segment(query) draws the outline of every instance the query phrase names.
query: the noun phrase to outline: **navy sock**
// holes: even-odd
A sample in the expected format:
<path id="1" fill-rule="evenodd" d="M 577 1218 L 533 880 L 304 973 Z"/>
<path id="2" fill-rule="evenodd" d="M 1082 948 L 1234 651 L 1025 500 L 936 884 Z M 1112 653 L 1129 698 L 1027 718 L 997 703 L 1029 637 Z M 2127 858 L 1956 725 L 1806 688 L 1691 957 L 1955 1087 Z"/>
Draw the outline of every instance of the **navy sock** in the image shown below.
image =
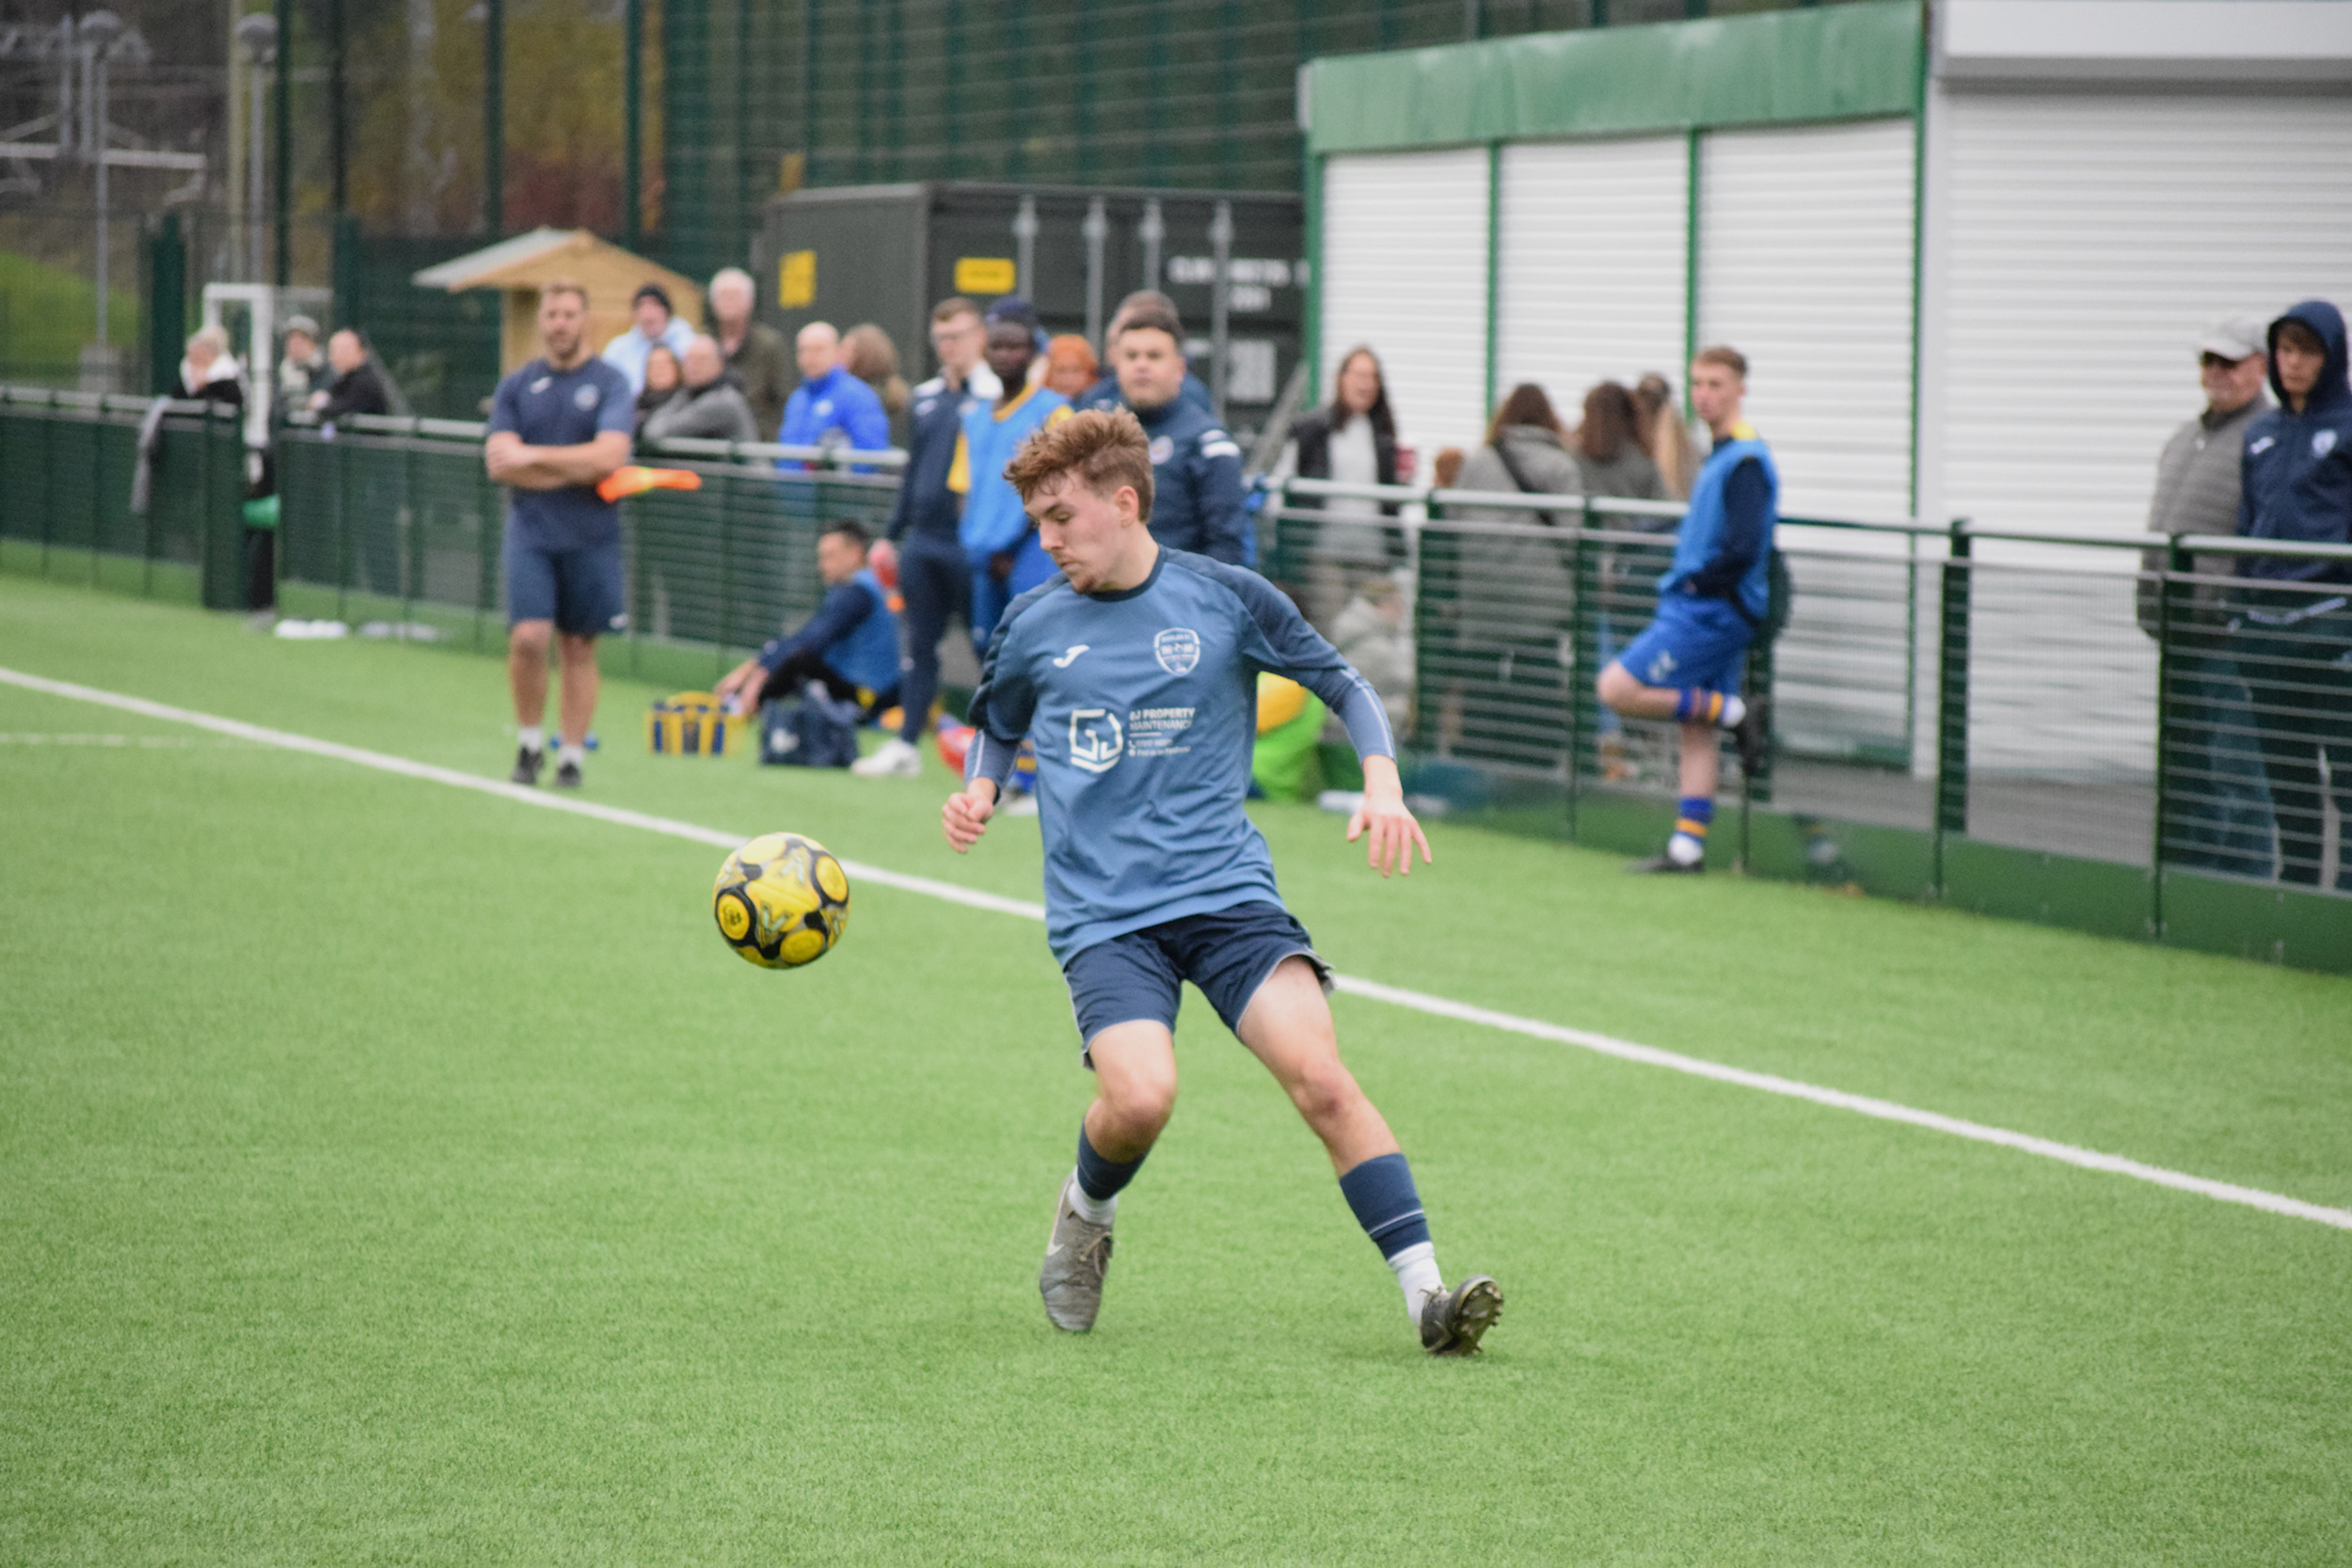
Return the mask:
<path id="1" fill-rule="evenodd" d="M 1076 1174 L 1079 1186 L 1088 1197 L 1098 1203 L 1106 1202 L 1130 1183 L 1149 1152 L 1130 1162 L 1120 1163 L 1107 1160 L 1092 1147 L 1082 1125 L 1077 1152 Z"/>
<path id="2" fill-rule="evenodd" d="M 1429 1228 L 1406 1156 L 1399 1152 L 1368 1159 L 1339 1177 L 1342 1192 L 1358 1220 L 1386 1259 L 1391 1258 L 1404 1249 L 1431 1242 Z"/>

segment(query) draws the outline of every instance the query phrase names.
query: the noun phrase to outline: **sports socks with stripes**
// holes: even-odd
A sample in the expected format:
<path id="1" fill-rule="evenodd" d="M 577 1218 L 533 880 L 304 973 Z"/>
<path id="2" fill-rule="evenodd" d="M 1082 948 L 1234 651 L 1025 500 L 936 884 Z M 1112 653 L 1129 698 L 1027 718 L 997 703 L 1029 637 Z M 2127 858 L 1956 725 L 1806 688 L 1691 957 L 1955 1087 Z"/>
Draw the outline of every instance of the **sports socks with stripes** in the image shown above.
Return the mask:
<path id="1" fill-rule="evenodd" d="M 1745 716 L 1746 705 L 1742 697 L 1736 692 L 1715 691 L 1698 688 L 1677 689 L 1676 717 L 1678 721 L 1712 723 L 1724 728 L 1736 727 Z"/>
<path id="2" fill-rule="evenodd" d="M 1363 1161 L 1338 1178 L 1342 1192 L 1358 1220 L 1390 1264 L 1402 1288 L 1409 1318 L 1418 1327 L 1425 1297 L 1445 1291 L 1423 1210 L 1406 1157 L 1399 1151 Z"/>
<path id="3" fill-rule="evenodd" d="M 1712 799 L 1701 797 L 1685 797 L 1678 800 L 1677 826 L 1667 847 L 1667 855 L 1678 864 L 1688 865 L 1696 863 L 1704 858 L 1705 845 L 1713 814 Z"/>

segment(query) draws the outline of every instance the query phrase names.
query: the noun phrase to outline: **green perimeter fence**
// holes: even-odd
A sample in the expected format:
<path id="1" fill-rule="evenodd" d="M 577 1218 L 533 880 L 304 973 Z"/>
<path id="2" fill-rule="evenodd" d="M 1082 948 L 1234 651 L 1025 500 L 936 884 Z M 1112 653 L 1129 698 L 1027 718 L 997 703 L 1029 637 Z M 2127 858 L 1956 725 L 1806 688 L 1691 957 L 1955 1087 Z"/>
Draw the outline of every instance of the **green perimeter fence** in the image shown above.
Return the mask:
<path id="1" fill-rule="evenodd" d="M 1788 517 L 1780 536 L 1792 594 L 1787 626 L 1752 654 L 1750 685 L 1773 696 L 1774 760 L 1749 779 L 1730 763 L 1710 860 L 1760 874 L 2334 972 L 2352 969 L 2352 548 L 2219 539 L 2078 538 L 1990 532 L 1966 526 Z M 1260 516 L 1261 566 L 1374 681 L 1407 739 L 1407 787 L 1456 819 L 1640 853 L 1656 848 L 1674 816 L 1675 727 L 1615 718 L 1592 700 L 1593 678 L 1649 621 L 1677 509 L 1650 503 L 1563 496 L 1532 512 L 1527 496 L 1293 483 L 1267 491 Z M 483 474 L 475 424 L 365 420 L 362 429 L 285 431 L 278 446 L 275 587 L 283 614 L 341 619 L 381 634 L 491 653 L 503 648 L 500 495 Z M 0 568 L 239 610 L 246 595 L 246 457 L 234 421 L 180 404 L 160 422 L 147 512 L 129 506 L 144 402 L 0 390 Z M 816 606 L 815 538 L 821 519 L 850 515 L 880 527 L 896 491 L 887 472 L 777 472 L 774 448 L 683 443 L 663 459 L 704 475 L 699 492 L 656 492 L 623 506 L 632 625 L 603 646 L 608 669 L 697 687 Z M 2255 557 L 2317 564 L 2334 581 L 2258 583 L 2235 572 Z M 1352 782 L 1344 746 L 1326 746 L 1327 784 Z"/>

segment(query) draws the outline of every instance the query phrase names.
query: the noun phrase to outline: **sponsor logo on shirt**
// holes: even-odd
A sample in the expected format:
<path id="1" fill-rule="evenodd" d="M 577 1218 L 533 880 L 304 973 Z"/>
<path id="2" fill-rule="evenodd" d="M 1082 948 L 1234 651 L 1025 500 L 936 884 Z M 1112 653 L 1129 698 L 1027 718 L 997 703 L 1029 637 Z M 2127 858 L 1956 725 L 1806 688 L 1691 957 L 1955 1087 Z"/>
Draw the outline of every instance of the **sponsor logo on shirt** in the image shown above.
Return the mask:
<path id="1" fill-rule="evenodd" d="M 1175 448 L 1173 438 L 1164 435 L 1152 438 L 1148 448 L 1150 460 L 1155 467 L 1166 463 L 1173 456 Z"/>
<path id="2" fill-rule="evenodd" d="M 573 400 L 577 408 L 583 412 L 590 412 L 596 409 L 600 400 L 599 389 L 592 384 L 583 384 L 574 391 Z"/>
<path id="3" fill-rule="evenodd" d="M 813 412 L 819 417 L 830 416 L 833 411 L 834 405 L 830 399 L 817 401 L 813 405 Z"/>
<path id="4" fill-rule="evenodd" d="M 1168 628 L 1158 633 L 1154 640 L 1154 652 L 1160 665 L 1170 673 L 1181 676 L 1189 673 L 1200 663 L 1201 645 L 1198 632 L 1188 628 Z"/>
<path id="5" fill-rule="evenodd" d="M 2314 435 L 2312 441 L 2312 450 L 2314 457 L 2325 457 L 2336 447 L 2338 439 L 2338 432 L 2331 430 L 2323 430 Z"/>
<path id="6" fill-rule="evenodd" d="M 2265 435 L 2249 445 L 2247 449 L 2247 456 L 2257 456 L 2267 451 L 2276 444 L 2276 437 Z"/>
<path id="7" fill-rule="evenodd" d="M 529 384 L 528 390 L 534 395 L 544 393 L 551 384 L 551 377 L 544 375 Z"/>
<path id="8" fill-rule="evenodd" d="M 1131 753 L 1137 757 L 1179 754 L 1189 751 L 1189 746 L 1177 743 L 1193 724 L 1197 709 L 1189 706 L 1133 709 L 1129 712 L 1126 727 Z"/>
<path id="9" fill-rule="evenodd" d="M 1090 649 L 1090 645 L 1082 643 L 1071 646 L 1066 653 L 1050 661 L 1057 669 L 1067 669 L 1079 657 Z"/>
<path id="10" fill-rule="evenodd" d="M 1670 651 L 1661 651 L 1652 661 L 1645 677 L 1645 683 L 1652 686 L 1665 686 L 1679 664 Z"/>
<path id="11" fill-rule="evenodd" d="M 1070 721 L 1070 756 L 1073 765 L 1084 770 L 1099 774 L 1106 772 L 1118 763 L 1124 749 L 1124 736 L 1119 720 L 1105 709 L 1073 709 Z"/>

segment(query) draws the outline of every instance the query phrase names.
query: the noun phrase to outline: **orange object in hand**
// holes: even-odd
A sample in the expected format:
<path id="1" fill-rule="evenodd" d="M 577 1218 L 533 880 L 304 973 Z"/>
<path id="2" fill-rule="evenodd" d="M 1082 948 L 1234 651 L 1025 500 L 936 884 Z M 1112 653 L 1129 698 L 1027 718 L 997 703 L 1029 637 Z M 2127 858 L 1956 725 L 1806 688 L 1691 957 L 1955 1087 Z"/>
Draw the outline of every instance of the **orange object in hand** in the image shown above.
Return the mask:
<path id="1" fill-rule="evenodd" d="M 691 470 L 651 467 L 628 464 L 616 469 L 597 485 L 597 494 L 604 501 L 612 502 L 658 488 L 694 491 L 702 487 L 702 476 Z"/>

